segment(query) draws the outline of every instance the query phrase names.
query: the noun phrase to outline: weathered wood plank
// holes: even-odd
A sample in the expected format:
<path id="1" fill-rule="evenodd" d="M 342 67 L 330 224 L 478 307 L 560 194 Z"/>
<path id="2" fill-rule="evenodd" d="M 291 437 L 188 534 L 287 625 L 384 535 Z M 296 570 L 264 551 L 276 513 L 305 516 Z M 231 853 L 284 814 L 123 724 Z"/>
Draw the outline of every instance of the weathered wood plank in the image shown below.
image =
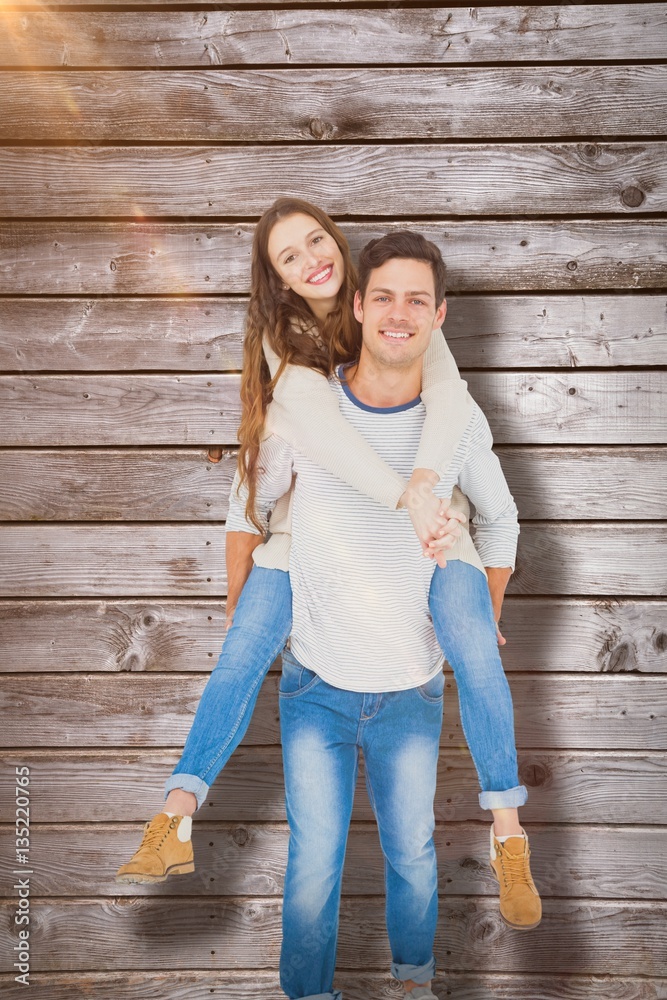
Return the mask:
<path id="1" fill-rule="evenodd" d="M 80 677 L 64 679 L 19 676 L 15 680 L 7 678 L 4 683 L 3 746 L 162 746 L 185 740 L 206 678 L 171 676 L 156 689 L 155 680 L 138 674 L 133 678 Z M 665 734 L 654 682 L 632 678 L 608 678 L 582 684 L 565 677 L 536 679 L 515 676 L 512 683 L 518 747 L 603 748 L 611 742 L 620 749 L 665 749 Z M 278 678 L 272 676 L 266 683 L 247 738 L 247 744 L 274 745 L 280 740 L 277 706 Z M 442 742 L 444 746 L 464 746 L 453 685 L 450 680 Z"/>
<path id="2" fill-rule="evenodd" d="M 0 645 L 1 669 L 5 671 L 143 671 L 200 670 L 215 666 L 225 632 L 225 602 L 210 600 L 161 602 L 114 601 L 70 601 L 0 602 L 0 630 L 3 640 Z M 638 610 L 644 625 L 643 603 Z M 667 604 L 657 619 L 667 614 Z M 649 615 L 644 624 L 648 625 L 654 619 Z"/>
<path id="3" fill-rule="evenodd" d="M 500 446 L 497 450 L 505 475 L 518 507 L 522 521 L 529 519 L 614 519 L 620 517 L 661 520 L 667 518 L 665 499 L 667 492 L 667 450 L 659 448 L 586 448 L 517 448 Z"/>
<path id="4" fill-rule="evenodd" d="M 145 298 L 75 299 L 0 298 L 0 371 L 54 370 L 91 372 L 97 370 L 223 371 L 242 368 L 243 332 L 248 300 L 211 298 L 150 297 Z M 640 350 L 645 336 L 654 338 L 651 355 L 654 359 L 661 337 L 657 325 L 662 297 L 651 295 L 643 307 L 637 298 L 633 305 L 641 317 L 642 328 L 636 348 Z"/>
<path id="5" fill-rule="evenodd" d="M 662 373 L 621 372 L 598 375 L 568 372 L 561 374 L 469 374 L 468 380 L 472 394 L 489 420 L 496 443 L 546 443 L 610 443 L 664 443 L 667 439 L 667 406 L 663 398 Z M 623 429 L 626 421 L 633 425 L 626 435 Z"/>
<path id="6" fill-rule="evenodd" d="M 213 222 L 203 227 L 194 223 L 20 221 L 0 223 L 0 294 L 140 294 L 243 293 L 248 291 L 253 225 L 244 222 L 234 225 Z M 341 224 L 355 255 L 370 240 L 398 228 L 414 228 L 440 246 L 448 271 L 449 292 L 490 291 L 609 289 L 662 288 L 667 282 L 667 258 L 664 225 L 660 220 L 627 218 L 619 220 L 491 221 L 355 223 Z M 266 192 L 265 206 L 274 201 L 272 190 Z"/>
<path id="7" fill-rule="evenodd" d="M 52 450 L 0 450 L 0 519 L 10 521 L 129 521 L 222 520 L 228 515 L 228 500 L 236 465 L 236 450 L 227 450 L 218 464 L 209 463 L 203 449 L 154 449 Z M 663 448 L 503 447 L 496 449 L 522 519 L 616 519 L 621 515 L 628 518 L 662 520 L 667 519 L 667 451 Z"/>
<path id="8" fill-rule="evenodd" d="M 284 993 L 280 988 L 276 973 L 254 970 L 250 972 L 195 971 L 91 973 L 31 973 L 30 981 L 38 992 L 41 1000 L 88 1000 L 91 995 L 103 1000 L 196 1000 L 213 991 L 219 1000 L 284 1000 Z M 667 1000 L 667 979 L 600 976 L 542 975 L 517 973 L 507 974 L 468 974 L 449 971 L 445 981 L 437 974 L 433 987 L 445 996 L 448 992 L 460 1000 L 552 1000 Z M 404 992 L 399 982 L 381 974 L 341 971 L 336 978 L 348 1000 L 400 1000 Z M 6 1000 L 17 1000 L 24 995 L 24 987 L 15 983 L 10 975 L 0 975 L 0 987 Z"/>
<path id="9" fill-rule="evenodd" d="M 0 708 L 0 745 L 7 747 L 161 747 L 184 744 L 208 676 L 170 674 L 159 679 L 147 673 L 62 676 L 12 674 L 3 679 L 3 699 Z M 517 748 L 598 749 L 667 750 L 667 704 L 660 699 L 665 685 L 661 677 L 608 675 L 578 679 L 570 675 L 544 674 L 536 676 L 514 675 L 511 679 Z M 272 673 L 264 683 L 245 741 L 246 745 L 274 745 L 280 742 L 278 703 L 278 675 Z M 467 747 L 459 719 L 456 684 L 448 677 L 441 745 L 447 750 Z"/>
<path id="10" fill-rule="evenodd" d="M 140 525 L 13 525 L 0 527 L 0 541 L 4 556 L 0 577 L 0 597 L 137 597 L 222 596 L 227 592 L 224 559 L 224 526 L 176 523 Z M 666 593 L 664 567 L 667 563 L 667 533 L 663 524 L 614 522 L 601 523 L 528 523 L 522 527 L 516 570 L 507 589 L 510 594 L 551 595 L 658 596 Z"/>
<path id="11" fill-rule="evenodd" d="M 130 671 L 168 672 L 201 671 L 215 666 L 224 634 L 225 604 L 219 601 L 53 601 L 0 601 L 0 670 L 5 672 Z M 576 600 L 557 598 L 527 598 L 509 595 L 503 606 L 502 626 L 507 642 L 501 653 L 506 671 L 596 673 L 667 673 L 667 605 L 666 601 Z"/>
<path id="12" fill-rule="evenodd" d="M 0 778 L 0 822 L 14 823 L 14 766 L 30 766 L 31 821 L 36 823 L 57 822 L 143 822 L 163 807 L 163 785 L 179 759 L 181 747 L 170 752 L 150 750 L 70 751 L 53 748 L 46 750 L 3 751 Z M 527 803 L 521 808 L 522 823 L 634 823 L 663 824 L 666 754 L 657 752 L 581 751 L 562 752 L 533 750 L 520 753 L 520 779 L 530 791 Z M 207 820 L 234 822 L 285 820 L 283 779 L 280 747 L 239 747 L 211 789 L 204 810 Z M 452 748 L 441 763 L 435 805 L 436 818 L 447 823 L 486 819 L 479 808 L 477 778 L 468 752 Z M 360 820 L 373 820 L 361 775 L 353 818 Z"/>
<path id="13" fill-rule="evenodd" d="M 82 375 L 72 376 L 0 377 L 0 419 L 4 426 L 4 445 L 34 445 L 187 444 L 237 443 L 236 430 L 240 421 L 239 375 L 134 375 L 130 376 Z"/>
<path id="14" fill-rule="evenodd" d="M 39 860 L 30 883 L 32 896 L 151 896 L 281 896 L 287 857 L 288 829 L 286 824 L 217 824 L 196 820 L 192 831 L 197 870 L 189 877 L 151 886 L 115 884 L 111 876 L 135 851 L 142 834 L 138 826 L 122 824 L 66 825 L 32 825 L 30 834 L 31 850 Z M 667 860 L 663 849 L 664 833 L 659 827 L 553 826 L 531 825 L 532 871 L 543 898 L 664 898 L 667 893 Z M 435 832 L 441 893 L 497 896 L 497 885 L 488 864 L 488 825 L 484 823 L 440 823 Z M 348 843 L 343 888 L 343 895 L 384 895 L 384 866 L 375 824 L 353 823 Z M 1 828 L 0 894 L 11 898 L 15 878 L 10 861 L 16 851 L 14 826 Z M 642 865 L 637 864 L 637 839 L 641 844 Z"/>
<path id="15" fill-rule="evenodd" d="M 0 65 L 7 67 L 162 67 L 228 65 L 305 64 L 446 63 L 597 60 L 665 58 L 665 12 L 658 3 L 629 4 L 555 5 L 453 9 L 270 11 L 153 12 L 4 14 L 4 36 L 0 38 Z M 506 46 L 508 33 L 513 38 L 511 47 Z"/>
<path id="16" fill-rule="evenodd" d="M 449 296 L 444 332 L 460 367 L 480 368 L 491 367 L 570 367 L 593 366 L 602 367 L 635 366 L 667 363 L 667 302 L 664 295 L 654 294 L 610 295 L 601 295 L 486 296 Z"/>
<path id="17" fill-rule="evenodd" d="M 524 524 L 515 572 L 508 587 L 508 593 L 537 594 L 566 594 L 576 587 L 577 593 L 605 595 L 642 594 L 650 596 L 667 593 L 664 568 L 667 563 L 667 531 L 662 523 L 656 527 L 622 522 L 584 525 L 561 523 Z"/>
<path id="18" fill-rule="evenodd" d="M 61 140 L 215 140 L 257 142 L 386 139 L 420 139 L 588 136 L 664 135 L 664 107 L 667 96 L 667 66 L 633 64 L 596 66 L 443 67 L 419 69 L 348 69 L 166 70 L 82 71 L 25 73 L 6 70 L 0 79 L 0 100 L 5 110 L 0 125 L 0 140 Z"/>
<path id="19" fill-rule="evenodd" d="M 212 297 L 164 298 L 153 296 L 141 298 L 86 299 L 74 298 L 48 299 L 21 297 L 0 299 L 0 370 L 7 372 L 50 371 L 220 371 L 242 368 L 243 332 L 247 300 Z M 609 294 L 605 295 L 450 295 L 444 333 L 461 368 L 611 367 L 667 364 L 667 301 L 662 293 Z"/>
<path id="20" fill-rule="evenodd" d="M 446 987 L 457 1000 L 554 1000 L 648 1000 L 667 1000 L 667 980 L 643 978 L 632 980 L 626 978 L 622 979 L 605 975 L 592 977 L 566 976 L 561 977 L 554 975 L 544 978 L 537 975 L 503 974 L 485 975 L 450 972 L 446 978 Z"/>
<path id="21" fill-rule="evenodd" d="M 533 214 L 538 204 L 542 215 L 613 212 L 655 212 L 667 209 L 667 143 L 661 142 L 595 144 L 590 143 L 491 145 L 348 146 L 207 148 L 175 146 L 121 147 L 0 147 L 0 202 L 5 216 L 145 216 L 213 216 L 234 214 L 239 217 L 260 216 L 269 198 L 293 193 L 295 172 L 302 178 L 299 195 L 316 204 L 327 203 L 329 213 L 356 215 L 502 215 Z"/>
<path id="22" fill-rule="evenodd" d="M 185 524 L 171 526 L 151 524 L 110 526 L 83 528 L 72 525 L 19 527 L 4 528 L 4 539 L 7 547 L 4 577 L 7 586 L 33 596 L 92 596 L 113 591 L 116 596 L 159 594 L 174 596 L 206 596 L 223 595 L 226 590 L 226 574 L 224 560 L 224 528 L 212 525 Z M 38 560 L 29 570 L 32 559 Z"/>
<path id="23" fill-rule="evenodd" d="M 4 446 L 201 445 L 234 444 L 241 413 L 239 395 L 240 375 L 143 375 L 79 375 L 0 376 L 0 413 Z M 667 439 L 667 373 L 660 371 L 528 373 L 465 373 L 471 392 L 487 416 L 496 444 L 663 444 Z"/>
<path id="24" fill-rule="evenodd" d="M 281 937 L 279 901 L 271 899 L 213 900 L 180 899 L 176 907 L 171 900 L 119 897 L 114 900 L 85 900 L 31 901 L 31 947 L 35 952 L 33 971 L 118 969 L 161 968 L 265 968 L 277 965 Z M 495 900 L 454 897 L 444 899 L 436 937 L 435 952 L 444 956 L 444 967 L 460 971 L 500 971 L 561 972 L 567 960 L 568 972 L 658 975 L 663 969 L 661 950 L 667 904 L 652 902 L 588 901 L 552 900 L 546 905 L 542 925 L 530 936 L 518 935 L 502 923 Z M 342 900 L 338 958 L 340 969 L 386 969 L 390 963 L 382 898 Z M 0 942 L 0 953 L 6 963 L 12 960 L 16 928 Z M 14 900 L 0 903 L 5 923 L 16 905 Z"/>
<path id="25" fill-rule="evenodd" d="M 237 463 L 237 450 L 226 451 L 217 465 L 207 461 L 207 451 L 191 449 L 64 450 L 31 451 L 0 451 L 0 519 L 13 521 L 24 520 L 68 520 L 207 521 L 224 519 L 227 515 L 229 495 Z M 648 455 L 645 467 L 650 483 L 652 459 Z M 650 516 L 642 506 L 642 517 Z"/>

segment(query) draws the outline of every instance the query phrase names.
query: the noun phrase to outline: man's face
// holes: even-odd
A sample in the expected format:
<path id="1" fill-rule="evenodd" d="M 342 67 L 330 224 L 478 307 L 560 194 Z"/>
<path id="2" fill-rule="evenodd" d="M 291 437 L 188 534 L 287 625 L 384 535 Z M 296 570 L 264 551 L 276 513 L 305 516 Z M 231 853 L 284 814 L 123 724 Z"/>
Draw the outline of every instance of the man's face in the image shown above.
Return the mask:
<path id="1" fill-rule="evenodd" d="M 423 355 L 429 344 L 432 331 L 443 323 L 446 311 L 446 302 L 436 303 L 433 273 L 429 263 L 412 259 L 396 258 L 371 271 L 363 302 L 358 290 L 355 296 L 355 316 L 362 325 L 363 349 L 368 351 L 375 362 L 382 366 L 397 368 L 410 368 Z"/>

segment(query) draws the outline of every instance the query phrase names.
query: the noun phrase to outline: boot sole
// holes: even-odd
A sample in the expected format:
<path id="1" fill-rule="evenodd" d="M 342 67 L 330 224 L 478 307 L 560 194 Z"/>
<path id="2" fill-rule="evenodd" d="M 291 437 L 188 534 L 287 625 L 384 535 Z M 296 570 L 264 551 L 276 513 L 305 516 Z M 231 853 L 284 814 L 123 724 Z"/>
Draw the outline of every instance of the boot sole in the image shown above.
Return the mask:
<path id="1" fill-rule="evenodd" d="M 503 915 L 502 911 L 499 910 L 500 916 L 505 925 L 513 929 L 521 931 L 528 931 L 536 928 L 541 922 L 542 916 L 535 922 L 531 924 L 515 924 L 511 922 Z M 489 865 L 490 869 L 496 882 L 500 885 L 499 879 L 492 865 Z"/>
<path id="2" fill-rule="evenodd" d="M 151 884 L 165 882 L 170 875 L 193 873 L 195 869 L 194 862 L 174 866 L 169 869 L 162 875 L 152 875 L 141 873 L 129 873 L 115 876 L 115 882 L 126 884 Z"/>

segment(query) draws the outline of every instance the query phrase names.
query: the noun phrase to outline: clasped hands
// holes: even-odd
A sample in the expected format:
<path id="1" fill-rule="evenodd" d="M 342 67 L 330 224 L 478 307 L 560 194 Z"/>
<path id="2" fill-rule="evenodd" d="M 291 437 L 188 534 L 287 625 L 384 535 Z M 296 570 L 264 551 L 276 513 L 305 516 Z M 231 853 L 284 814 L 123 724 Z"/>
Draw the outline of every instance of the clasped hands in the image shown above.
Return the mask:
<path id="1" fill-rule="evenodd" d="M 406 490 L 401 497 L 399 506 L 407 508 L 415 531 L 421 544 L 424 557 L 434 559 L 442 569 L 446 566 L 446 552 L 454 546 L 461 533 L 461 525 L 467 523 L 465 515 L 451 508 L 451 498 L 441 499 L 435 495 L 433 488 L 438 482 L 438 475 L 431 470 L 417 469 L 413 473 Z"/>

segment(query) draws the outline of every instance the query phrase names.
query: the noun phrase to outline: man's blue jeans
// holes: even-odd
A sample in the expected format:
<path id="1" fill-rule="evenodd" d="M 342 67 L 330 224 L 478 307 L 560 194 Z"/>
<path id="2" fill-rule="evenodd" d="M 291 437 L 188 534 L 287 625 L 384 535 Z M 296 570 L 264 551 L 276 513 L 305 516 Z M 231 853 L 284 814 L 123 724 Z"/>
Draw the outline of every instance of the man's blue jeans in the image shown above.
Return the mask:
<path id="1" fill-rule="evenodd" d="M 445 569 L 435 568 L 430 591 L 429 605 L 437 638 L 453 670 L 457 684 L 463 728 L 482 789 L 478 799 L 482 808 L 518 807 L 526 801 L 527 791 L 518 781 L 511 696 L 498 651 L 491 601 L 485 575 L 468 563 L 450 559 Z M 214 780 L 246 733 L 262 681 L 290 635 L 292 596 L 288 572 L 254 566 L 242 593 L 221 653 L 203 693 L 182 756 L 165 786 L 165 793 L 177 787 L 194 793 L 201 807 Z"/>
<path id="2" fill-rule="evenodd" d="M 280 963 L 280 983 L 289 1000 L 340 1000 L 342 994 L 333 990 L 342 871 L 357 776 L 359 752 L 363 751 L 367 790 L 377 822 L 385 863 L 386 919 L 392 955 L 391 973 L 396 979 L 425 983 L 433 977 L 435 966 L 433 951 L 438 902 L 437 868 L 434 841 L 434 801 L 443 705 L 444 675 L 441 671 L 423 686 L 404 691 L 375 694 L 352 692 L 331 686 L 285 651 L 280 689 L 280 711 L 287 812 L 290 835 L 283 908 L 283 938 Z"/>

